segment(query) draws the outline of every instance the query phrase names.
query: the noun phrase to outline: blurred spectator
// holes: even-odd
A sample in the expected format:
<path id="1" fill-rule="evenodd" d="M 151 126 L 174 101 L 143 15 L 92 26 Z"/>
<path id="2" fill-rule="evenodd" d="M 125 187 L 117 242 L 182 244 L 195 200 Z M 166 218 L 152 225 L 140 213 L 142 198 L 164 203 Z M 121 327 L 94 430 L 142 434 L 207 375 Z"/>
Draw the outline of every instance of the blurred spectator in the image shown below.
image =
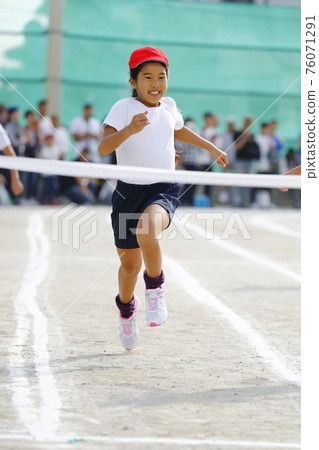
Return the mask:
<path id="1" fill-rule="evenodd" d="M 24 144 L 25 148 L 24 156 L 33 158 L 36 157 L 39 149 L 38 123 L 36 122 L 35 117 L 33 111 L 29 110 L 25 113 L 26 124 L 21 130 L 21 140 Z"/>
<path id="2" fill-rule="evenodd" d="M 276 152 L 273 146 L 274 142 L 270 133 L 270 125 L 267 123 L 262 123 L 261 127 L 260 134 L 256 136 L 256 142 L 258 143 L 260 151 L 260 156 L 257 162 L 257 174 L 268 174 L 272 173 L 273 163 L 272 153 Z M 271 202 L 271 189 L 260 189 L 254 189 L 254 206 L 257 207 L 267 208 L 268 207 L 273 206 Z"/>
<path id="3" fill-rule="evenodd" d="M 25 146 L 25 157 L 33 158 L 38 157 L 40 147 L 39 142 L 38 128 L 38 124 L 35 119 L 33 111 L 29 110 L 25 113 L 26 124 L 21 130 L 21 139 Z M 24 172 L 23 177 L 25 188 L 25 199 L 24 203 L 36 203 L 37 189 L 38 188 L 39 174 L 34 172 Z"/>
<path id="4" fill-rule="evenodd" d="M 234 144 L 235 123 L 235 119 L 232 115 L 227 118 L 227 128 L 225 132 L 221 136 L 221 144 L 220 148 L 227 153 L 228 159 L 228 164 L 224 171 L 225 173 L 229 173 L 234 172 L 235 163 L 237 158 L 236 151 Z M 229 199 L 230 204 L 235 207 L 239 202 L 236 198 L 237 192 L 237 188 L 233 186 L 230 186 L 227 191 L 224 190 L 220 192 L 219 197 L 219 201 L 226 204 Z"/>
<path id="5" fill-rule="evenodd" d="M 65 196 L 69 198 L 73 202 L 81 205 L 84 204 L 90 204 L 94 203 L 95 199 L 95 194 L 97 186 L 91 181 L 87 178 L 79 177 L 72 177 L 60 176 L 60 193 Z M 84 162 L 88 162 L 90 159 L 90 154 L 89 150 L 85 148 L 78 157 L 75 161 Z"/>
<path id="6" fill-rule="evenodd" d="M 289 149 L 286 156 L 287 165 L 289 170 L 291 170 L 297 166 L 297 162 L 295 150 L 293 148 L 289 148 Z"/>
<path id="7" fill-rule="evenodd" d="M 47 135 L 52 134 L 52 123 L 51 119 L 47 114 L 47 100 L 43 99 L 45 100 L 41 100 L 38 104 L 38 109 L 39 115 L 37 115 L 36 120 L 38 123 L 38 131 L 40 142 L 44 142 Z"/>
<path id="8" fill-rule="evenodd" d="M 61 160 L 66 159 L 66 157 L 68 153 L 70 145 L 70 138 L 68 130 L 64 127 L 60 125 L 59 115 L 52 115 L 51 120 L 52 118 L 52 122 L 53 128 L 52 130 L 54 138 L 54 142 L 57 146 L 58 147 L 60 152 L 59 159 Z"/>
<path id="9" fill-rule="evenodd" d="M 4 104 L 0 104 L 0 123 L 4 128 L 8 118 L 8 113 L 7 108 Z"/>
<path id="10" fill-rule="evenodd" d="M 286 160 L 289 171 L 295 169 L 298 164 L 297 156 L 295 151 L 293 148 L 289 148 L 289 149 L 286 156 Z M 299 209 L 301 205 L 301 193 L 300 189 L 289 189 L 289 195 L 292 199 L 293 207 L 297 209 Z"/>
<path id="11" fill-rule="evenodd" d="M 259 146 L 260 152 L 260 156 L 257 163 L 257 167 L 258 173 L 270 173 L 272 169 L 271 160 L 271 155 L 273 148 L 273 144 L 274 142 L 272 138 L 269 133 L 269 123 L 262 123 L 261 127 L 260 134 L 256 136 L 256 141 Z"/>
<path id="12" fill-rule="evenodd" d="M 216 133 L 217 135 L 216 128 L 218 124 L 218 118 L 213 114 L 208 112 L 203 115 L 204 123 L 204 127 L 199 131 L 199 135 L 211 142 L 215 144 Z M 213 159 L 209 152 L 204 149 L 199 148 L 198 167 L 199 171 L 211 171 L 211 167 L 213 163 Z M 212 186 L 207 185 L 203 187 L 203 194 L 210 199 L 212 192 Z"/>
<path id="13" fill-rule="evenodd" d="M 227 152 L 228 160 L 228 166 L 233 167 L 236 160 L 236 150 L 233 144 L 234 144 L 235 123 L 235 119 L 232 115 L 227 118 L 227 129 L 221 136 L 221 149 L 226 152 Z"/>
<path id="14" fill-rule="evenodd" d="M 24 146 L 21 140 L 21 129 L 19 125 L 19 111 L 18 107 L 11 107 L 8 111 L 8 120 L 5 126 L 7 132 L 13 148 L 17 156 L 24 156 Z"/>
<path id="15" fill-rule="evenodd" d="M 182 165 L 185 170 L 197 171 L 199 166 L 199 148 L 182 142 Z M 195 184 L 191 185 L 184 185 L 182 190 L 181 197 L 181 204 L 184 206 L 192 206 L 196 188 Z M 186 127 L 190 128 L 191 130 L 196 131 L 196 127 L 195 122 L 193 118 L 186 118 L 184 122 Z"/>
<path id="16" fill-rule="evenodd" d="M 296 157 L 296 159 L 299 165 L 301 164 L 301 134 L 300 132 L 298 139 L 298 149 Z"/>
<path id="17" fill-rule="evenodd" d="M 282 141 L 276 134 L 278 124 L 276 120 L 272 120 L 269 124 L 269 134 L 271 137 L 273 141 L 273 147 L 277 152 L 278 156 L 283 147 L 283 143 Z"/>
<path id="18" fill-rule="evenodd" d="M 0 169 L 0 178 L 1 200 L 2 203 L 8 203 L 5 198 L 8 192 L 12 201 L 17 204 L 16 196 L 22 192 L 24 188 L 19 176 L 19 171 L 15 170 Z M 8 156 L 15 157 L 16 155 L 14 150 L 10 142 L 9 138 L 5 129 L 4 129 L 0 123 L 0 154 L 4 154 Z"/>
<path id="19" fill-rule="evenodd" d="M 59 185 L 58 176 L 54 175 L 42 174 L 42 188 L 40 196 L 40 200 L 42 204 L 57 204 L 52 200 L 57 196 L 59 189 Z M 54 142 L 54 138 L 53 134 L 48 134 L 45 138 L 45 143 L 41 147 L 40 154 L 40 158 L 51 160 L 58 160 L 60 151 Z"/>
<path id="20" fill-rule="evenodd" d="M 82 117 L 78 117 L 73 120 L 70 125 L 70 131 L 72 134 L 75 141 L 74 146 L 78 156 L 80 155 L 83 149 L 87 148 L 90 152 L 92 160 L 94 163 L 100 162 L 100 158 L 98 150 L 98 145 L 99 141 L 102 136 L 102 130 L 101 123 L 96 119 L 92 117 L 93 113 L 92 105 L 86 104 L 83 108 L 83 113 Z"/>
<path id="21" fill-rule="evenodd" d="M 234 136 L 234 144 L 237 154 L 235 165 L 235 171 L 238 173 L 250 173 L 253 169 L 253 163 L 257 161 L 260 156 L 260 152 L 259 147 L 254 137 L 250 132 L 249 129 L 253 122 L 253 118 L 249 116 L 245 118 L 242 130 L 240 131 L 235 131 Z M 245 187 L 238 187 L 238 193 L 240 197 L 239 204 L 236 206 L 247 207 L 251 204 L 251 188 Z"/>

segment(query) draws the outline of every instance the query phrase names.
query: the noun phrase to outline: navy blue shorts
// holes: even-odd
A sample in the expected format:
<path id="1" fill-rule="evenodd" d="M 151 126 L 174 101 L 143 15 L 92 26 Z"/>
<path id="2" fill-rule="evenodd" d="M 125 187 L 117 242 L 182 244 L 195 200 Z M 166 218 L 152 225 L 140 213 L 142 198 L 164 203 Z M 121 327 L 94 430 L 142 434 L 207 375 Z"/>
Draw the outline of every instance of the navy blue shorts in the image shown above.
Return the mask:
<path id="1" fill-rule="evenodd" d="M 136 236 L 136 229 L 139 219 L 146 208 L 152 204 L 158 204 L 164 208 L 169 214 L 170 223 L 179 204 L 180 185 L 177 183 L 155 183 L 146 185 L 130 184 L 118 180 L 116 188 L 113 193 L 112 198 L 112 212 L 111 216 L 116 248 L 127 249 L 140 248 Z"/>

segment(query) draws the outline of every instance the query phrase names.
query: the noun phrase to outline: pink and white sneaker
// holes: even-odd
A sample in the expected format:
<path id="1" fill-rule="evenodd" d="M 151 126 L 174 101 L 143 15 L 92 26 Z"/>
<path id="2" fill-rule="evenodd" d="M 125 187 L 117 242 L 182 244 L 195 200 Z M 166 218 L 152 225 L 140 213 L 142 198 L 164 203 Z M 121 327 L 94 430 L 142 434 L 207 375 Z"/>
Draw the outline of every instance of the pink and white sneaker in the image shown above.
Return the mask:
<path id="1" fill-rule="evenodd" d="M 154 289 L 148 289 L 145 291 L 146 311 L 146 324 L 151 327 L 159 326 L 166 321 L 167 317 L 167 309 L 165 303 L 164 294 L 164 290 L 160 287 Z"/>
<path id="2" fill-rule="evenodd" d="M 137 345 L 138 339 L 137 313 L 139 306 L 139 300 L 135 295 L 135 309 L 132 315 L 128 318 L 123 318 L 119 311 L 119 335 L 120 341 L 123 347 L 127 350 L 131 350 Z"/>

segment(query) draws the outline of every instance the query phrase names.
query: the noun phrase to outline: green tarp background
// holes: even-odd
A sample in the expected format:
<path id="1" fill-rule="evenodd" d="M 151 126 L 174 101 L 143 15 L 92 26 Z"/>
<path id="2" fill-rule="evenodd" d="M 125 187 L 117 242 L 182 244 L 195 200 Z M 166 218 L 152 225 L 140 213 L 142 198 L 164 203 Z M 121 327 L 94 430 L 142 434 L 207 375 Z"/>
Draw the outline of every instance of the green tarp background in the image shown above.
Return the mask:
<path id="1" fill-rule="evenodd" d="M 74 116 L 81 114 L 83 103 L 90 102 L 94 104 L 96 117 L 102 120 L 114 102 L 130 94 L 128 68 L 127 64 L 130 53 L 137 47 L 147 45 L 159 46 L 167 53 L 170 62 L 169 89 L 167 94 L 175 99 L 184 116 L 193 116 L 200 127 L 203 113 L 210 111 L 219 115 L 224 119 L 221 125 L 223 130 L 226 116 L 231 115 L 237 117 L 237 128 L 241 126 L 244 116 L 251 113 L 257 119 L 300 75 L 300 8 L 275 7 L 240 4 L 188 2 L 175 0 L 65 0 L 63 24 L 63 47 L 61 116 L 63 124 L 67 127 Z M 37 10 L 34 19 L 30 20 L 22 30 L 17 30 L 12 20 L 3 20 L 4 11 L 14 10 L 16 3 L 6 0 L 0 0 L 0 40 L 10 37 L 15 33 L 22 33 L 25 37 L 24 44 L 8 51 L 7 57 L 20 61 L 20 68 L 0 67 L 0 72 L 13 83 L 32 104 L 36 104 L 45 94 L 47 25 L 35 18 L 40 15 L 47 17 L 49 3 L 45 0 Z M 261 121 L 277 119 L 280 126 L 278 132 L 286 141 L 287 145 L 295 145 L 300 131 L 300 79 L 263 117 Z M 19 105 L 23 112 L 30 107 L 16 92 L 2 81 L 0 87 L 0 103 Z M 259 131 L 260 121 L 254 132 Z"/>

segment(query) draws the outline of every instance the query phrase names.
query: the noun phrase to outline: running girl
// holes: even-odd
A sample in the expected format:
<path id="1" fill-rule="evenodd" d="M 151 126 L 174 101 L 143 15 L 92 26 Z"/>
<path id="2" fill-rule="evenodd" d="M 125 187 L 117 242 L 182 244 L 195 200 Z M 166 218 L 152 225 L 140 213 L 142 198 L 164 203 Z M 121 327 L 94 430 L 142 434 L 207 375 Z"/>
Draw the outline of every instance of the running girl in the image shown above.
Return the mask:
<path id="1" fill-rule="evenodd" d="M 176 183 L 164 183 L 157 179 L 147 184 L 137 177 L 133 180 L 118 180 L 112 199 L 112 223 L 117 251 L 121 262 L 118 275 L 119 293 L 116 297 L 120 323 L 119 329 L 120 341 L 125 349 L 130 350 L 136 346 L 138 339 L 137 313 L 140 300 L 133 294 L 143 260 L 145 265 L 144 277 L 146 289 L 145 293 L 146 307 L 146 324 L 152 327 L 160 325 L 167 319 L 167 310 L 165 305 L 163 288 L 164 278 L 162 267 L 162 255 L 158 239 L 158 235 L 169 226 L 179 202 L 180 185 Z M 174 138 L 186 143 L 206 149 L 223 168 L 227 165 L 227 155 L 212 144 L 184 126 L 183 119 L 172 98 L 166 97 L 169 63 L 166 55 L 162 50 L 152 47 L 143 47 L 134 51 L 129 59 L 130 83 L 133 88 L 132 97 L 121 100 L 115 103 L 103 123 L 104 137 L 99 146 L 100 154 L 104 156 L 116 150 L 117 164 L 131 166 L 134 172 L 134 166 L 154 168 L 175 169 L 175 157 Z"/>

